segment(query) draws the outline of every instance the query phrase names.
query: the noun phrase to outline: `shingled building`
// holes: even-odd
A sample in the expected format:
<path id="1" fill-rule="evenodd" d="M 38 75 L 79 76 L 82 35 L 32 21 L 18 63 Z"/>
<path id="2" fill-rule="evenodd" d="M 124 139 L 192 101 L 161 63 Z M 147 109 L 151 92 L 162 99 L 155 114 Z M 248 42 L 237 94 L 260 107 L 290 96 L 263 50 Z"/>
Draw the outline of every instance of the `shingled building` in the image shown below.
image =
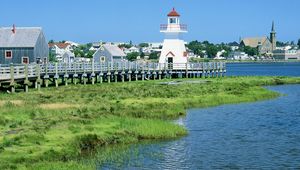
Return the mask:
<path id="1" fill-rule="evenodd" d="M 274 23 L 273 21 L 272 25 L 272 29 L 270 35 L 270 37 L 264 36 L 266 37 L 257 37 L 245 38 L 241 40 L 240 45 L 241 46 L 248 46 L 254 48 L 258 48 L 259 54 L 263 55 L 264 54 L 272 54 L 275 49 L 276 51 L 276 35 Z"/>
<path id="2" fill-rule="evenodd" d="M 13 26 L 13 28 L 0 28 L 0 64 L 21 64 L 38 63 L 42 63 L 48 61 L 49 51 L 48 44 L 43 33 L 42 28 L 36 27 L 35 28 L 29 27 L 17 27 Z"/>

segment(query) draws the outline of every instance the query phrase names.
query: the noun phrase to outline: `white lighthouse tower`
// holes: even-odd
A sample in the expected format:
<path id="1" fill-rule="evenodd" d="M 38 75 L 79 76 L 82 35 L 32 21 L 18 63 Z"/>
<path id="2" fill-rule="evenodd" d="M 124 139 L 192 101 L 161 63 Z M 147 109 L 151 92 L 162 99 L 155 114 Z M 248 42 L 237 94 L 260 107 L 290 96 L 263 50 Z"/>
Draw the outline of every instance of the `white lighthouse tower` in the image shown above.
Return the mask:
<path id="1" fill-rule="evenodd" d="M 172 67 L 172 69 L 180 69 L 185 68 L 185 64 L 188 63 L 188 53 L 187 53 L 184 41 L 179 39 L 179 35 L 183 33 L 187 33 L 187 26 L 182 24 L 180 24 L 180 17 L 179 12 L 178 14 L 174 8 L 173 9 L 168 15 L 168 24 L 162 24 L 159 31 L 165 34 L 165 39 L 163 43 L 163 46 L 160 58 L 159 57 L 159 62 L 160 64 L 164 64 L 169 63 L 169 67 Z"/>

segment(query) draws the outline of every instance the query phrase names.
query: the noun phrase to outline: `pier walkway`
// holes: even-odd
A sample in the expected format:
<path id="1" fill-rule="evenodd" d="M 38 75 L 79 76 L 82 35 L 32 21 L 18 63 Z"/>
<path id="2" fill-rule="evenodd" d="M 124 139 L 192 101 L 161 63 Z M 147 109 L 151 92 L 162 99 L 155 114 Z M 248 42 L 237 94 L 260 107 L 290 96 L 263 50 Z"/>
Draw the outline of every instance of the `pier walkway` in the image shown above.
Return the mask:
<path id="1" fill-rule="evenodd" d="M 42 86 L 47 87 L 50 85 L 59 86 L 59 84 L 67 85 L 71 83 L 75 84 L 80 83 L 84 84 L 89 83 L 93 84 L 107 82 L 107 83 L 118 82 L 145 80 L 151 80 L 167 78 L 183 78 L 200 77 L 204 78 L 211 77 L 223 77 L 226 72 L 226 64 L 223 62 L 207 62 L 197 63 L 179 64 L 171 63 L 167 64 L 151 63 L 126 62 L 114 63 L 92 63 L 71 63 L 73 64 L 61 63 L 33 64 L 23 65 L 0 65 L 0 87 L 10 87 L 11 92 L 15 92 L 15 87 L 23 87 L 25 92 L 28 92 L 28 87 L 31 86 L 40 89 Z"/>

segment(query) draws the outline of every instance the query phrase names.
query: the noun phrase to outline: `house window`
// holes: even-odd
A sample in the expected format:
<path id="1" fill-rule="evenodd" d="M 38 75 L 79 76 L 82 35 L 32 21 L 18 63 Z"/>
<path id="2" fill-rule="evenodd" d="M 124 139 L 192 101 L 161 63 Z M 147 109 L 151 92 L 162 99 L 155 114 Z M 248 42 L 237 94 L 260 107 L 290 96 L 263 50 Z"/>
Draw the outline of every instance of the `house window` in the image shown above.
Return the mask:
<path id="1" fill-rule="evenodd" d="M 12 51 L 10 50 L 6 50 L 5 53 L 5 58 L 11 59 L 12 57 Z"/>
<path id="2" fill-rule="evenodd" d="M 105 56 L 101 56 L 100 58 L 100 62 L 105 62 Z"/>
<path id="3" fill-rule="evenodd" d="M 27 57 L 22 57 L 22 64 L 29 64 L 29 58 Z"/>

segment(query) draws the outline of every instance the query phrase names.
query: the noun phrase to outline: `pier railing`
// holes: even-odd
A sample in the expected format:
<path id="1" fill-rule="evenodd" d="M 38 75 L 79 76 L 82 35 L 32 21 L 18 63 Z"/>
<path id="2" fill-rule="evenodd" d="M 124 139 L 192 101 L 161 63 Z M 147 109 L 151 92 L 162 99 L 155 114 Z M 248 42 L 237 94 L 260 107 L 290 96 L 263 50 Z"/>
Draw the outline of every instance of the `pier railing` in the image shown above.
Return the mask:
<path id="1" fill-rule="evenodd" d="M 21 79 L 35 77 L 39 75 L 53 75 L 84 74 L 91 74 L 113 72 L 126 72 L 130 71 L 137 72 L 151 72 L 174 71 L 198 71 L 221 70 L 226 70 L 226 65 L 222 62 L 213 62 L 191 63 L 150 63 L 128 62 L 116 62 L 112 63 L 108 62 L 102 63 L 96 63 L 93 62 L 89 63 L 50 63 L 39 65 L 40 64 L 17 65 L 0 65 L 0 81 L 7 80 L 12 78 L 17 79 Z"/>

